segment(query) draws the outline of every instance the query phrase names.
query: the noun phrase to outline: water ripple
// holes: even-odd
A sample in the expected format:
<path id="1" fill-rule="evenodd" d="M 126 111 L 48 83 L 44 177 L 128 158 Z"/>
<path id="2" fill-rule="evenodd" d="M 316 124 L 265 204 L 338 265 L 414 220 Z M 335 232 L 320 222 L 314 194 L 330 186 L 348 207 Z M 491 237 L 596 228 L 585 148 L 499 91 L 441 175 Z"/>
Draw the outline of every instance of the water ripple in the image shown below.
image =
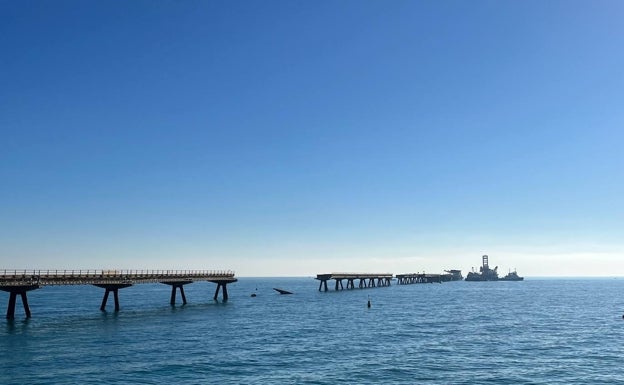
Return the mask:
<path id="1" fill-rule="evenodd" d="M 101 290 L 90 287 L 47 288 L 28 293 L 34 318 L 4 323 L 0 332 L 0 370 L 3 384 L 102 384 L 223 383 L 332 384 L 337 383 L 512 384 L 610 384 L 624 381 L 619 365 L 624 352 L 620 342 L 624 336 L 623 303 L 619 299 L 624 291 L 624 280 L 528 280 L 524 282 L 472 283 L 465 282 L 425 285 L 411 285 L 339 292 L 318 292 L 316 280 L 300 279 L 242 279 L 230 287 L 230 302 L 224 303 L 212 301 L 213 288 L 199 283 L 185 287 L 189 305 L 172 307 L 168 303 L 169 288 L 162 285 L 145 285 L 121 290 L 122 312 L 98 312 Z M 294 291 L 295 295 L 281 296 L 271 290 L 274 285 Z M 372 308 L 365 307 L 369 295 L 372 300 Z"/>

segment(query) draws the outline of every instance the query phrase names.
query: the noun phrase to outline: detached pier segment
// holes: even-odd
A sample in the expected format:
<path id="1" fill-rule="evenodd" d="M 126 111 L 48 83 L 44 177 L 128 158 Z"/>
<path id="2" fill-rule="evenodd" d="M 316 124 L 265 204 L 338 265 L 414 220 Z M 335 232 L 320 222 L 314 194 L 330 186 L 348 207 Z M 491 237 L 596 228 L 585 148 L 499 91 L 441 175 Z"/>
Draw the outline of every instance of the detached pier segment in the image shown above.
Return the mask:
<path id="1" fill-rule="evenodd" d="M 319 291 L 328 291 L 328 287 L 327 282 L 331 280 L 335 280 L 335 289 L 336 291 L 345 289 L 342 281 L 346 281 L 346 289 L 355 289 L 355 281 L 358 280 L 358 288 L 379 287 L 390 286 L 393 276 L 391 273 L 330 273 L 328 274 L 317 274 L 316 279 L 320 281 L 319 286 Z"/>
<path id="2" fill-rule="evenodd" d="M 441 274 L 436 274 L 414 273 L 407 274 L 397 274 L 396 276 L 398 284 L 403 285 L 407 284 L 428 283 L 441 283 L 447 279 Z"/>
<path id="3" fill-rule="evenodd" d="M 179 288 L 183 303 L 187 303 L 183 288 L 184 285 L 198 281 L 205 281 L 218 284 L 214 297 L 216 301 L 220 290 L 223 287 L 222 301 L 228 300 L 227 284 L 237 281 L 232 271 L 201 270 L 51 270 L 9 271 L 0 271 L 0 290 L 10 293 L 6 319 L 14 319 L 17 294 L 21 297 L 27 319 L 31 317 L 26 292 L 45 286 L 74 285 L 91 285 L 105 289 L 105 293 L 100 308 L 103 312 L 106 307 L 109 295 L 112 291 L 114 298 L 116 312 L 120 310 L 118 290 L 138 284 L 159 283 L 170 285 L 172 289 L 170 303 L 175 305 L 176 292 Z"/>

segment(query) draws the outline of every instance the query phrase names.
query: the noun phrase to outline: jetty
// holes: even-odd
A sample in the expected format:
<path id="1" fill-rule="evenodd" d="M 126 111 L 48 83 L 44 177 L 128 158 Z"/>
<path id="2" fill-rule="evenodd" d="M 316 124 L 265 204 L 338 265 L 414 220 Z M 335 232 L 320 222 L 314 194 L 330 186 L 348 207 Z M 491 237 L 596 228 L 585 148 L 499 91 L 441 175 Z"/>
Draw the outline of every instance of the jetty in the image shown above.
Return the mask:
<path id="1" fill-rule="evenodd" d="M 451 279 L 442 274 L 436 274 L 414 273 L 409 273 L 405 274 L 397 274 L 396 276 L 398 284 L 403 285 L 407 284 L 428 283 L 441 283 L 444 281 L 448 281 Z"/>
<path id="2" fill-rule="evenodd" d="M 331 280 L 335 280 L 335 289 L 336 291 L 345 289 L 342 281 L 346 281 L 346 289 L 355 289 L 355 280 L 359 281 L 357 287 L 360 288 L 381 287 L 390 286 L 393 278 L 393 273 L 330 273 L 326 274 L 317 274 L 316 279 L 320 281 L 319 286 L 319 292 L 324 288 L 324 291 L 328 291 L 328 287 L 327 282 Z"/>
<path id="3" fill-rule="evenodd" d="M 217 300 L 220 291 L 222 288 L 222 301 L 228 301 L 227 284 L 237 281 L 234 272 L 227 270 L 0 270 L 0 290 L 10 293 L 9 302 L 6 315 L 6 319 L 14 319 L 17 295 L 21 297 L 27 319 L 31 317 L 31 313 L 28 303 L 27 292 L 46 286 L 75 285 L 91 285 L 105 289 L 105 293 L 99 310 L 105 311 L 109 293 L 113 293 L 116 313 L 120 308 L 118 290 L 132 286 L 136 284 L 160 283 L 172 286 L 170 302 L 174 306 L 176 299 L 176 293 L 179 288 L 183 304 L 187 303 L 183 286 L 198 281 L 204 281 L 218 284 L 213 298 Z"/>

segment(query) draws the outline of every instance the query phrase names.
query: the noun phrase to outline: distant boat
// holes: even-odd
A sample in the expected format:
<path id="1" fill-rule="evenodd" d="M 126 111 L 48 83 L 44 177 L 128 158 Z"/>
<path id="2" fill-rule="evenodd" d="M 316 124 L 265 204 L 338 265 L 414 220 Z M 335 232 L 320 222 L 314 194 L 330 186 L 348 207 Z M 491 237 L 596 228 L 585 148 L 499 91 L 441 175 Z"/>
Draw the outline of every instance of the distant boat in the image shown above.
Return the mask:
<path id="1" fill-rule="evenodd" d="M 517 272 L 515 270 L 512 272 L 510 272 L 505 276 L 504 277 L 499 279 L 499 280 L 504 281 L 521 281 L 525 278 L 523 277 L 518 276 Z"/>
<path id="2" fill-rule="evenodd" d="M 282 289 L 276 288 L 274 288 L 272 289 L 280 293 L 281 294 L 293 294 L 293 293 Z"/>

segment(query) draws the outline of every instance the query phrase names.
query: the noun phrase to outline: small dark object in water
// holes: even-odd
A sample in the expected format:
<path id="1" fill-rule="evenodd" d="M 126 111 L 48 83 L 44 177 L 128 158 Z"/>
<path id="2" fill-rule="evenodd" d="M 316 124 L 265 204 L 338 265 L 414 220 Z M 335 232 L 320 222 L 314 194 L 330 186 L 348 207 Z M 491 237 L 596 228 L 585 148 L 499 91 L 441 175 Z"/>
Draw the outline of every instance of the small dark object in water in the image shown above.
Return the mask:
<path id="1" fill-rule="evenodd" d="M 371 304 L 370 295 L 368 298 L 367 307 L 370 308 L 371 308 Z"/>
<path id="2" fill-rule="evenodd" d="M 293 293 L 282 289 L 274 288 L 273 289 L 277 291 L 281 294 L 293 294 Z"/>
<path id="3" fill-rule="evenodd" d="M 256 297 L 257 296 L 254 292 L 253 294 L 252 292 L 251 297 Z"/>

